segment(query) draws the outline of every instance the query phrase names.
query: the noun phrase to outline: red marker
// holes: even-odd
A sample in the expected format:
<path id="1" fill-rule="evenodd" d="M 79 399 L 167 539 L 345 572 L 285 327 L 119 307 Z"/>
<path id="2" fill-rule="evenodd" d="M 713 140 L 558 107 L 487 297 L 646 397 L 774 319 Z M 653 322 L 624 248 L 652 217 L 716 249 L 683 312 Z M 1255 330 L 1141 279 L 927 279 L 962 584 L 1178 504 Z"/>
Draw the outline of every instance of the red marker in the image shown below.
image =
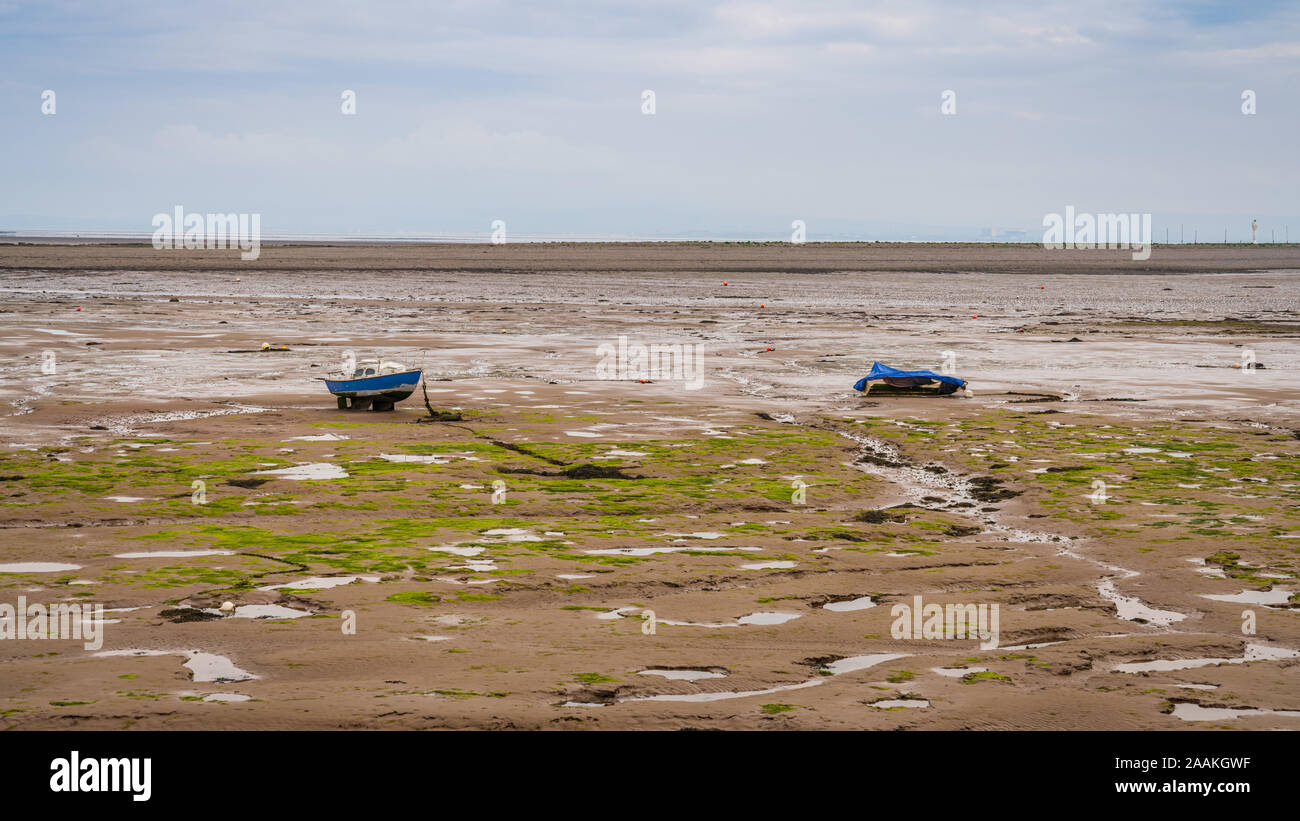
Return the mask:
<path id="1" fill-rule="evenodd" d="M 727 286 L 728 285 L 727 281 L 723 281 L 723 286 Z"/>

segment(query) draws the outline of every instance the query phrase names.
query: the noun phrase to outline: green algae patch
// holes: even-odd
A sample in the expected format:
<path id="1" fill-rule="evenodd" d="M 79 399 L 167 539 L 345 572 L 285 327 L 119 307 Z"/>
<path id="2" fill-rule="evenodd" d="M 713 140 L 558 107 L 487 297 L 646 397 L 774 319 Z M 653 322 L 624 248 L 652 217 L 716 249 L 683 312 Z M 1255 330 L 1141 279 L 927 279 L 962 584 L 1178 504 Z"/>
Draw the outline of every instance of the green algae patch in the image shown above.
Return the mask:
<path id="1" fill-rule="evenodd" d="M 412 604 L 426 606 L 439 603 L 441 600 L 438 596 L 426 591 L 408 591 L 406 592 L 395 593 L 386 597 L 385 601 L 407 604 Z"/>

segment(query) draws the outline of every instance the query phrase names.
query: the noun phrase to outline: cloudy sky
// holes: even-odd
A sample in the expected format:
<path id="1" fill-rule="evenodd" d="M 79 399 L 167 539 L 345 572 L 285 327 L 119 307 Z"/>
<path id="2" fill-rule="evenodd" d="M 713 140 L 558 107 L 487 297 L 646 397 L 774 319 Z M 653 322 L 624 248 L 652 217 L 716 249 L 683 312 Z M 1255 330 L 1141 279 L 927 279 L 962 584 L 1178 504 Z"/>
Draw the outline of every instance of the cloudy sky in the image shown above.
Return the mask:
<path id="1" fill-rule="evenodd" d="M 1299 236 L 1300 120 L 1300 4 L 1290 0 L 1243 2 L 816 2 L 555 0 L 546 3 L 482 0 L 439 2 L 212 0 L 205 2 L 0 2 L 0 149 L 7 161 L 0 193 L 0 228 L 149 230 L 152 216 L 182 204 L 188 211 L 261 213 L 264 233 L 389 232 L 489 235 L 492 220 L 503 219 L 513 236 L 789 236 L 791 220 L 805 219 L 809 238 L 965 238 L 987 227 L 1041 229 L 1044 214 L 1064 211 L 1153 212 L 1159 240 L 1170 225 L 1217 240 L 1247 237 L 1251 215 L 1282 239 L 1285 223 Z M 343 90 L 356 93 L 356 115 L 341 113 Z M 940 112 L 945 90 L 955 91 L 956 115 Z M 42 92 L 55 91 L 55 114 L 42 114 Z M 1257 114 L 1241 113 L 1246 89 L 1255 92 Z M 655 114 L 643 114 L 642 91 L 655 92 Z"/>

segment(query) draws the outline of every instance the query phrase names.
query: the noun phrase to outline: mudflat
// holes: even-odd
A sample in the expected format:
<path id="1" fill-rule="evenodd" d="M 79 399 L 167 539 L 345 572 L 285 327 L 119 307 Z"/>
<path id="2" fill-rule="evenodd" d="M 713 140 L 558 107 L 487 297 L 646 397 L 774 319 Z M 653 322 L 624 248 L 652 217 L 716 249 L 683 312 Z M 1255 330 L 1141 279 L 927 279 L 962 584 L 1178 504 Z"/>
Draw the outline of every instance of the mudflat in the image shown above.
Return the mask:
<path id="1" fill-rule="evenodd" d="M 256 262 L 241 262 L 238 252 L 223 250 L 158 251 L 146 244 L 85 242 L 70 245 L 66 239 L 16 238 L 0 247 L 0 269 L 42 271 L 203 271 L 207 270 L 513 272 L 657 272 L 832 273 L 874 271 L 1022 273 L 1220 273 L 1300 268 L 1300 244 L 1193 244 L 1155 245 L 1149 259 L 1135 261 L 1132 249 L 1048 249 L 1032 243 L 997 244 L 865 242 L 791 244 L 784 242 L 703 242 L 583 243 L 561 242 L 482 244 L 459 243 L 315 244 L 265 243 Z"/>
<path id="2" fill-rule="evenodd" d="M 1300 729 L 1300 283 L 1300 249 L 1292 246 L 1158 246 L 1145 262 L 1124 251 L 1050 251 L 1032 245 L 760 244 L 266 246 L 252 263 L 232 251 L 161 251 L 130 245 L 0 245 L 0 603 L 103 604 L 102 645 L 37 637 L 0 641 L 0 722 L 11 728 L 771 728 Z M 392 359 L 425 370 L 424 390 L 387 412 L 340 410 L 317 377 L 334 375 L 348 357 Z M 971 396 L 933 397 L 850 390 L 873 363 L 951 371 L 969 382 Z M 900 615 L 920 605 L 998 612 L 996 646 L 977 638 L 899 634 Z M 681 373 L 609 368 L 610 353 L 645 345 L 687 357 Z"/>

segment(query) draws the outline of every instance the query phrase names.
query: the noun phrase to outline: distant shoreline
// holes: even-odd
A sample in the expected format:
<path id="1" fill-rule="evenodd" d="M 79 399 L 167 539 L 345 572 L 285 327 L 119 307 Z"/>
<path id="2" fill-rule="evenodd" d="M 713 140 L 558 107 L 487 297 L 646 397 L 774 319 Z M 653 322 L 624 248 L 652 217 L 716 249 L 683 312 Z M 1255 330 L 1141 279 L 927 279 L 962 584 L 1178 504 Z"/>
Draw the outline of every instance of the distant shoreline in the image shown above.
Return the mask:
<path id="1" fill-rule="evenodd" d="M 708 239 L 676 238 L 545 238 L 525 235 L 513 237 L 503 245 L 620 246 L 798 246 L 786 240 L 776 239 L 714 238 Z M 355 237 L 343 236 L 312 237 L 308 236 L 264 237 L 261 241 L 262 246 L 295 247 L 423 245 L 431 246 L 454 245 L 498 246 L 480 237 L 390 237 L 360 235 Z M 103 245 L 152 247 L 150 234 L 136 234 L 52 232 L 31 234 L 18 231 L 0 231 L 0 245 L 43 245 L 62 246 Z M 934 246 L 938 247 L 965 246 L 976 248 L 1019 248 L 1041 246 L 1040 240 L 1006 241 L 988 240 L 821 240 L 811 239 L 797 245 L 822 246 Z M 1300 242 L 1170 242 L 1152 241 L 1152 248 L 1192 247 L 1199 248 L 1300 247 Z"/>
<path id="2" fill-rule="evenodd" d="M 1223 245 L 1211 243 L 1154 245 L 1149 259 L 1136 260 L 1128 249 L 1050 249 L 1037 243 L 903 242 L 704 242 L 513 242 L 502 244 L 455 242 L 314 242 L 263 240 L 259 259 L 243 261 L 237 250 L 157 250 L 139 239 L 107 241 L 97 238 L 42 238 L 35 242 L 20 236 L 0 237 L 0 271 L 50 272 L 75 271 L 225 271 L 236 273 L 266 271 L 422 272 L 585 273 L 605 272 L 715 275 L 722 279 L 743 274 L 933 273 L 937 274 L 994 273 L 1044 276 L 1082 274 L 1189 274 L 1300 271 L 1300 244 Z"/>

